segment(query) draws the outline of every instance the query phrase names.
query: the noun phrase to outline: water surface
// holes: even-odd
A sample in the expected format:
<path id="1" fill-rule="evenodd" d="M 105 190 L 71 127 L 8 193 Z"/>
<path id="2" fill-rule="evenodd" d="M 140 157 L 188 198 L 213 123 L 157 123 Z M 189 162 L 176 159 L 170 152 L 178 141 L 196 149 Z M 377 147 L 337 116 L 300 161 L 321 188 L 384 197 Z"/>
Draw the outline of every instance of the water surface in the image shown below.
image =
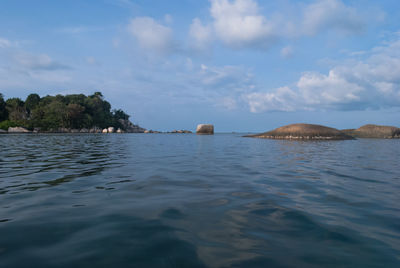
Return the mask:
<path id="1" fill-rule="evenodd" d="M 0 267 L 400 267 L 400 140 L 370 140 L 309 142 L 269 140 L 243 138 L 236 134 L 219 134 L 212 136 L 199 136 L 187 134 L 111 134 L 107 135 L 96 134 L 54 135 L 0 135 Z"/>

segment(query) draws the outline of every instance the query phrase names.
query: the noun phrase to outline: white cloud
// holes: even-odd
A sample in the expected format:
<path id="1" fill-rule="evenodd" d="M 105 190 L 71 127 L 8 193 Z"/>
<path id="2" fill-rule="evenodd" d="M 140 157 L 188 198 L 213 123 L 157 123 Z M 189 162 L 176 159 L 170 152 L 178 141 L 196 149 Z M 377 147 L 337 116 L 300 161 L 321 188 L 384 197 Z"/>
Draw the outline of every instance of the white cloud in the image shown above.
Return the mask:
<path id="1" fill-rule="evenodd" d="M 276 39 L 276 30 L 273 24 L 267 20 L 264 16 L 260 15 L 258 4 L 252 0 L 236 0 L 232 2 L 228 0 L 212 0 L 210 12 L 214 20 L 213 25 L 218 38 L 228 45 L 236 48 L 240 48 L 248 46 L 265 48 L 270 46 Z"/>
<path id="2" fill-rule="evenodd" d="M 360 33 L 366 28 L 366 20 L 358 13 L 356 9 L 346 5 L 340 0 L 319 0 L 305 7 L 304 10 L 302 26 L 302 33 L 308 35 L 314 35 L 324 30 L 333 29 L 339 30 L 348 33 Z"/>
<path id="3" fill-rule="evenodd" d="M 267 111 L 293 111 L 297 105 L 298 98 L 297 94 L 288 87 L 281 87 L 283 88 L 278 88 L 275 92 L 271 93 L 254 92 L 244 96 L 248 103 L 251 112 L 255 113 Z"/>
<path id="4" fill-rule="evenodd" d="M 257 0 L 210 0 L 210 14 L 211 20 L 203 22 L 198 18 L 193 19 L 189 29 L 189 47 L 184 47 L 188 44 L 177 47 L 177 43 L 184 43 L 183 41 L 174 39 L 172 27 L 173 19 L 167 13 L 161 23 L 150 17 L 137 17 L 131 20 L 127 27 L 128 31 L 136 40 L 138 44 L 142 49 L 151 53 L 166 54 L 191 52 L 189 48 L 202 51 L 207 51 L 213 41 L 219 41 L 226 46 L 235 49 L 266 49 L 283 40 L 291 40 L 299 37 L 316 35 L 324 31 L 337 30 L 348 33 L 360 33 L 366 28 L 367 24 L 366 16 L 362 14 L 355 8 L 345 4 L 340 0 L 318 0 L 306 5 L 295 3 L 289 7 L 298 11 L 293 14 L 288 11 L 265 10 L 259 6 Z M 287 58 L 293 54 L 293 49 L 289 46 L 281 50 L 282 57 Z M 85 28 L 78 27 L 65 30 L 73 33 L 85 30 Z"/>
<path id="5" fill-rule="evenodd" d="M 300 79 L 297 84 L 297 86 L 305 104 L 312 106 L 320 106 L 318 105 L 327 106 L 337 104 L 343 104 L 361 100 L 360 99 L 359 93 L 365 89 L 356 83 L 349 82 L 348 80 L 335 70 L 331 70 L 328 75 L 317 73 L 305 73 Z"/>
<path id="6" fill-rule="evenodd" d="M 212 39 L 212 30 L 210 26 L 204 26 L 198 18 L 194 18 L 192 22 L 191 27 L 190 25 L 189 35 L 192 41 L 191 46 L 196 49 L 203 50 L 207 48 Z"/>
<path id="7" fill-rule="evenodd" d="M 366 59 L 357 61 L 352 60 L 339 64 L 331 69 L 326 75 L 318 72 L 308 72 L 303 74 L 295 85 L 291 87 L 284 87 L 269 91 L 254 92 L 244 95 L 252 112 L 276 111 L 315 110 L 352 110 L 377 109 L 391 107 L 400 107 L 400 40 L 389 43 L 383 47 L 375 48 L 368 52 L 368 56 Z"/>
<path id="8" fill-rule="evenodd" d="M 345 4 L 340 0 L 317 0 L 307 5 L 295 4 L 291 5 L 291 8 L 298 10 L 297 14 L 292 14 L 287 11 L 265 13 L 256 0 L 210 0 L 211 4 L 210 11 L 212 21 L 204 26 L 198 18 L 194 19 L 190 29 L 190 37 L 204 49 L 211 39 L 222 41 L 226 45 L 234 49 L 247 48 L 267 49 L 276 43 L 282 40 L 315 35 L 325 31 L 335 30 L 346 33 L 358 34 L 367 28 L 367 22 L 366 15 L 361 13 L 355 8 Z M 281 53 L 283 57 L 290 57 L 292 52 L 290 46 L 283 49 Z"/>
<path id="9" fill-rule="evenodd" d="M 174 45 L 172 29 L 157 22 L 152 18 L 148 17 L 138 17 L 131 20 L 128 26 L 129 33 L 133 35 L 137 41 L 140 47 L 146 50 L 163 54 L 173 51 Z"/>

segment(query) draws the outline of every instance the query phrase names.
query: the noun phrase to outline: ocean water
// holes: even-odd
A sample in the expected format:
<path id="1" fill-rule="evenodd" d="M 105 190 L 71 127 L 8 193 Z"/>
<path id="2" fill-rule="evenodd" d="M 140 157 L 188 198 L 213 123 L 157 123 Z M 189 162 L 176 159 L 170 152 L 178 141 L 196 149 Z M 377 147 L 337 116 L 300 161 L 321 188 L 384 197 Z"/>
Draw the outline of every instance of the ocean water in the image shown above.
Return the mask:
<path id="1" fill-rule="evenodd" d="M 400 140 L 379 140 L 367 139 L 348 141 L 288 141 L 245 138 L 238 134 L 217 134 L 213 136 L 199 136 L 192 134 L 87 134 L 61 135 L 0 135 L 0 267 L 296 267 L 400 267 Z"/>

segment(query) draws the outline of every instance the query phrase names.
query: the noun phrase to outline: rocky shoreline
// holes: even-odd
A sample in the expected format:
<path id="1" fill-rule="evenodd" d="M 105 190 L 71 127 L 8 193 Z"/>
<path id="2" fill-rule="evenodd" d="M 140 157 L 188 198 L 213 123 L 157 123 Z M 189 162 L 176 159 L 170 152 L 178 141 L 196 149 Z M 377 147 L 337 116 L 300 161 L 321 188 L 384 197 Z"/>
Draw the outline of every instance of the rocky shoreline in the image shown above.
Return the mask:
<path id="1" fill-rule="evenodd" d="M 9 134 L 26 133 L 145 133 L 146 129 L 134 124 L 128 120 L 124 120 L 120 119 L 119 122 L 121 124 L 122 128 L 115 129 L 114 127 L 101 128 L 97 127 L 87 128 L 76 129 L 66 128 L 62 128 L 46 130 L 43 130 L 39 128 L 34 128 L 33 130 L 29 130 L 23 127 L 9 127 L 7 131 L 0 129 L 0 134 L 4 134 L 11 133 Z"/>

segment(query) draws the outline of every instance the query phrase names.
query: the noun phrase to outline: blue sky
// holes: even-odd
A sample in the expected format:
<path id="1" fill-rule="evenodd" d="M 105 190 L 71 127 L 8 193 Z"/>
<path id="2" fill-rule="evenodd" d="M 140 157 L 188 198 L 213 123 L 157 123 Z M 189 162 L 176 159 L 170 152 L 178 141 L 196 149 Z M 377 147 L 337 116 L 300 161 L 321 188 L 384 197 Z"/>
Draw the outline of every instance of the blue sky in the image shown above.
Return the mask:
<path id="1" fill-rule="evenodd" d="M 24 99 L 29 93 L 36 92 L 40 95 L 78 93 L 90 94 L 100 90 L 115 108 L 121 108 L 132 115 L 132 121 L 146 128 L 159 130 L 194 129 L 198 123 L 214 123 L 217 131 L 264 131 L 290 123 L 302 122 L 322 124 L 338 128 L 352 128 L 371 123 L 400 126 L 400 2 L 396 0 L 377 1 L 367 0 L 309 0 L 305 1 L 219 0 L 152 0 L 98 0 L 44 1 L 0 0 L 0 91 L 7 98 L 16 96 Z"/>

